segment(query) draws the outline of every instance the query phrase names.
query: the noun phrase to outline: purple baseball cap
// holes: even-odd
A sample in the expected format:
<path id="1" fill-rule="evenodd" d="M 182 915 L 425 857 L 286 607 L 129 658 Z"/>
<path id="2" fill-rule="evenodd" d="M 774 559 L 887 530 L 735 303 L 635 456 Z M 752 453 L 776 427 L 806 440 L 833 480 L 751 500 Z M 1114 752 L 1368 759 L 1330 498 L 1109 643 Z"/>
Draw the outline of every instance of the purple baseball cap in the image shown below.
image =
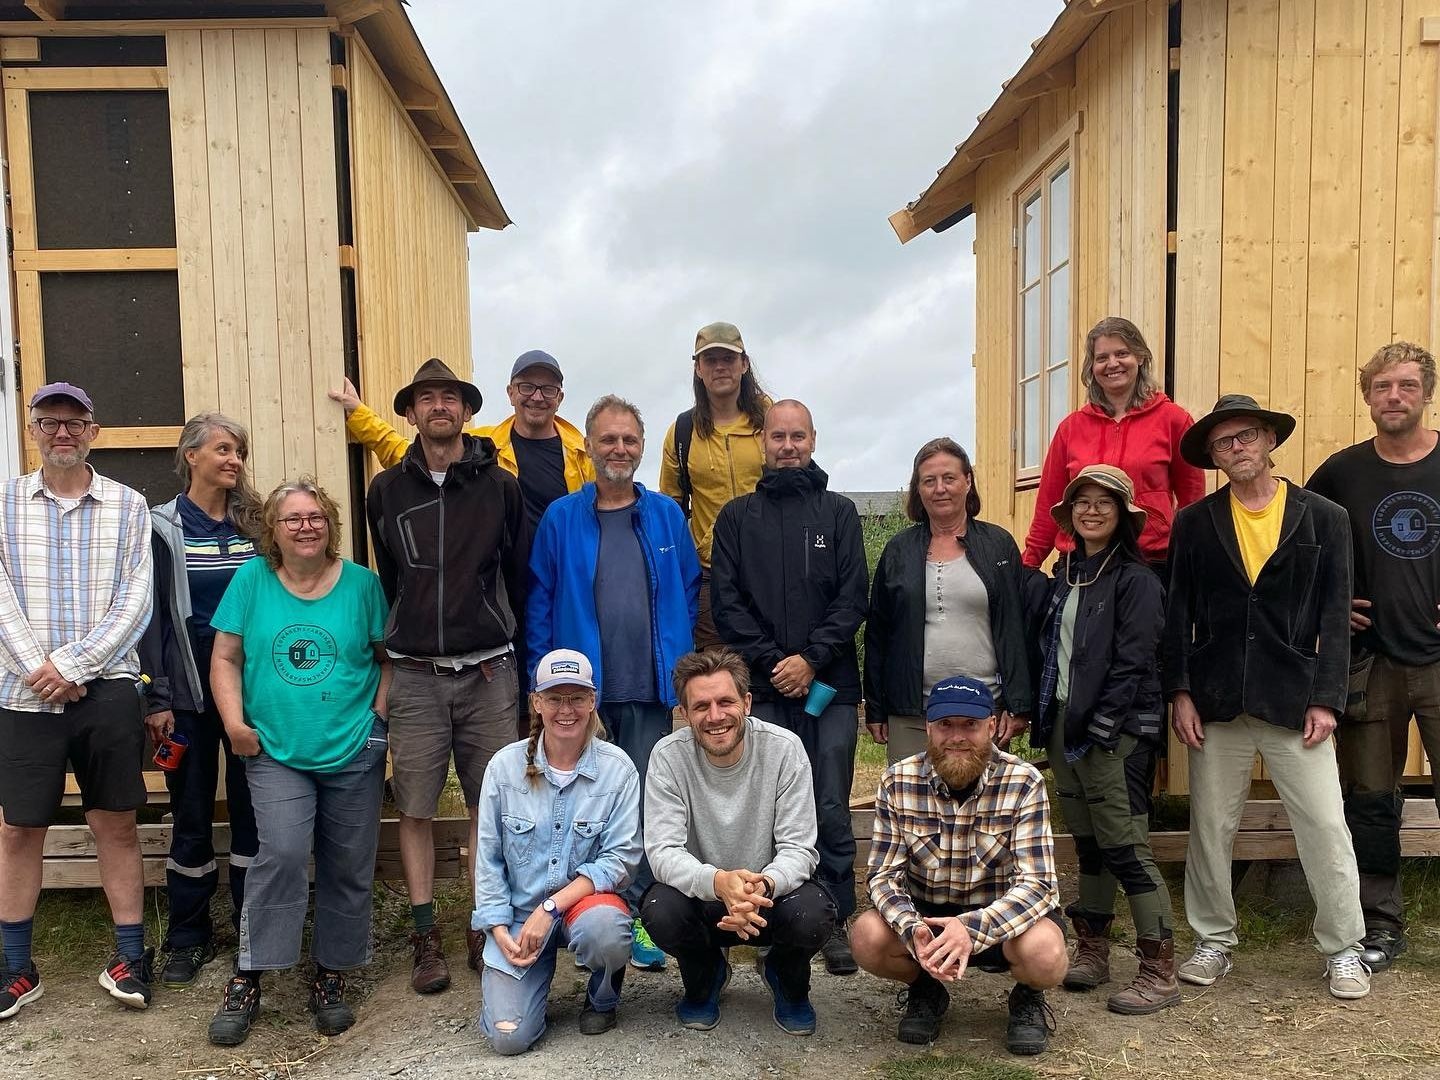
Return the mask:
<path id="1" fill-rule="evenodd" d="M 93 415 L 94 407 L 90 397 L 84 390 L 68 382 L 54 382 L 40 387 L 32 396 L 29 405 L 32 409 L 46 400 L 58 397 L 70 398 Z"/>

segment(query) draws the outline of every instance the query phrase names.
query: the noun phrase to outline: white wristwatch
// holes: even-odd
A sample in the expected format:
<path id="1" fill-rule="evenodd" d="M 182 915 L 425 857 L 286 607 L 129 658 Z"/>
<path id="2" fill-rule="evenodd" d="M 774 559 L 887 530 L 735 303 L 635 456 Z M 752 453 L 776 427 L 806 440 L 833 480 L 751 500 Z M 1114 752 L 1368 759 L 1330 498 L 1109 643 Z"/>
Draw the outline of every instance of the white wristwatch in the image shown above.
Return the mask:
<path id="1" fill-rule="evenodd" d="M 548 897 L 542 903 L 541 908 L 554 919 L 559 919 L 562 915 L 553 899 Z"/>

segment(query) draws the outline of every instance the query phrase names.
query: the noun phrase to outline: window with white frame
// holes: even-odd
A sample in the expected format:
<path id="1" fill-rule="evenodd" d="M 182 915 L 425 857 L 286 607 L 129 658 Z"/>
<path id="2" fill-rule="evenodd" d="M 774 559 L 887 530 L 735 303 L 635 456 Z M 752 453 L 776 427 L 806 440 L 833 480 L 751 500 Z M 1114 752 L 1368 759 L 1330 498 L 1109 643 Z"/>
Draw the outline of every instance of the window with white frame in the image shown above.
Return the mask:
<path id="1" fill-rule="evenodd" d="M 1067 156 L 1051 161 L 1016 197 L 1016 250 L 1017 327 L 1016 344 L 1016 476 L 1020 481 L 1037 477 L 1052 435 L 1071 407 L 1071 216 L 1072 170 Z"/>

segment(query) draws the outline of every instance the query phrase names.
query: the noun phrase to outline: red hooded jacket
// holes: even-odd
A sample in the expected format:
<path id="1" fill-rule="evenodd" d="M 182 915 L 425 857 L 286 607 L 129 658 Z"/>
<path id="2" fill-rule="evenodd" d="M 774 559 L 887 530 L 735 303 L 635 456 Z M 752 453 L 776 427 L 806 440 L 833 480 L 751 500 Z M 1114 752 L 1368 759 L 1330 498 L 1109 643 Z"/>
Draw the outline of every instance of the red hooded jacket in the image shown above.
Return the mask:
<path id="1" fill-rule="evenodd" d="M 1171 528 L 1176 510 L 1197 500 L 1205 494 L 1204 473 L 1180 458 L 1180 439 L 1195 422 L 1188 412 L 1157 390 L 1146 403 L 1116 420 L 1091 402 L 1066 416 L 1058 426 L 1043 464 L 1034 517 L 1027 536 L 1022 559 L 1024 565 L 1038 568 L 1053 550 L 1068 551 L 1075 547 L 1072 539 L 1059 531 L 1049 508 L 1062 499 L 1066 485 L 1088 464 L 1107 464 L 1122 468 L 1135 486 L 1135 501 L 1148 515 L 1139 543 L 1144 558 L 1154 561 L 1166 559 Z"/>

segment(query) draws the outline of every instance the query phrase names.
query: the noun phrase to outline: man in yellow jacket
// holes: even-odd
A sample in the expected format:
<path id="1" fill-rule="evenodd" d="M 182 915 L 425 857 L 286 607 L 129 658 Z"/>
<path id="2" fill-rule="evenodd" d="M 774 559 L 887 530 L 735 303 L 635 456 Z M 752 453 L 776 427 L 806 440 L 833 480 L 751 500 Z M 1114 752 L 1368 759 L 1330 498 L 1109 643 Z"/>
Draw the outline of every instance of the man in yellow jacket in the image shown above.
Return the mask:
<path id="1" fill-rule="evenodd" d="M 584 433 L 557 415 L 563 397 L 563 374 L 557 361 L 547 352 L 532 349 L 516 359 L 506 391 L 515 413 L 498 425 L 471 428 L 469 434 L 491 438 L 495 446 L 499 465 L 518 478 L 532 534 L 549 503 L 594 479 L 594 467 L 584 447 Z M 400 462 L 411 442 L 360 400 L 355 388 L 347 378 L 342 389 L 328 394 L 346 409 L 348 434 L 375 454 L 384 468 Z"/>

